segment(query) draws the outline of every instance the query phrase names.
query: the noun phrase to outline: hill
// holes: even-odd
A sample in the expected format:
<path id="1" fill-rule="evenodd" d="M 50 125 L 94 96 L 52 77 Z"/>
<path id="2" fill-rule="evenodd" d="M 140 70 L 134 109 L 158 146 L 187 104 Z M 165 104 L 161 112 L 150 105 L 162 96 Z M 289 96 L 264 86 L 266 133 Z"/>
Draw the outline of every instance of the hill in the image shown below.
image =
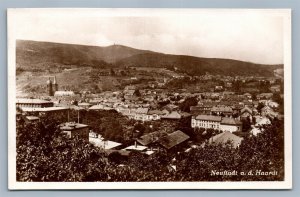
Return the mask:
<path id="1" fill-rule="evenodd" d="M 235 60 L 214 58 L 206 58 L 190 56 L 165 54 L 146 50 L 135 49 L 133 48 L 121 45 L 114 45 L 106 47 L 91 46 L 70 44 L 31 41 L 18 40 L 16 53 L 17 59 L 17 66 L 22 68 L 31 67 L 37 67 L 41 70 L 44 64 L 55 64 L 70 65 L 99 67 L 124 66 L 147 67 L 162 67 L 172 69 L 176 67 L 180 72 L 184 72 L 191 75 L 202 75 L 206 73 L 226 75 L 234 76 L 238 75 L 247 76 L 274 76 L 274 70 L 277 69 L 283 68 L 283 65 L 269 65 L 257 64 Z"/>
<path id="2" fill-rule="evenodd" d="M 48 62 L 49 63 L 57 63 L 71 65 L 86 65 L 95 66 L 107 63 L 108 64 L 113 63 L 127 57 L 143 53 L 152 53 L 149 51 L 141 50 L 128 47 L 120 45 L 114 45 L 106 47 L 80 45 L 59 43 L 43 42 L 34 41 L 18 40 L 16 44 L 16 50 L 17 64 L 24 66 Z"/>
<path id="3" fill-rule="evenodd" d="M 238 75 L 245 76 L 274 76 L 274 70 L 279 68 L 283 68 L 283 65 L 268 65 L 258 64 L 247 62 L 229 59 L 211 58 L 205 58 L 189 56 L 179 55 L 174 55 L 151 53 L 145 53 L 143 54 L 139 54 L 128 57 L 121 60 L 117 63 L 124 66 L 132 66 L 165 67 L 171 69 L 175 67 L 179 69 L 179 71 L 186 73 L 190 75 L 204 75 L 205 73 L 225 75 L 234 76 Z"/>

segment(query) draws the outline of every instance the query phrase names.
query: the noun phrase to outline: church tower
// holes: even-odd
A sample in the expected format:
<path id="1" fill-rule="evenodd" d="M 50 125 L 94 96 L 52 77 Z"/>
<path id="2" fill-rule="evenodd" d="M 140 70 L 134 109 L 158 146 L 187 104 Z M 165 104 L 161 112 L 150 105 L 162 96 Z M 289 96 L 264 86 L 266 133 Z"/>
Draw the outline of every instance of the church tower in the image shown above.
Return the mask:
<path id="1" fill-rule="evenodd" d="M 53 96 L 52 82 L 49 76 L 49 79 L 47 81 L 47 86 L 48 94 L 49 96 Z"/>
<path id="2" fill-rule="evenodd" d="M 56 76 L 54 76 L 53 86 L 54 88 L 54 94 L 57 90 L 58 92 L 58 84 L 56 78 Z"/>

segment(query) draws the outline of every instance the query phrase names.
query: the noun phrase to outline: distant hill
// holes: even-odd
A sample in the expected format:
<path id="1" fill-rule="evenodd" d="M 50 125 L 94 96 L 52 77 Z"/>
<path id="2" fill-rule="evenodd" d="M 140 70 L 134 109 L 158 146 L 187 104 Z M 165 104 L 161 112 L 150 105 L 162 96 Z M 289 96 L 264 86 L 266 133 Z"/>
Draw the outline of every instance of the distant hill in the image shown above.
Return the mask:
<path id="1" fill-rule="evenodd" d="M 179 55 L 172 55 L 152 53 L 144 53 L 125 58 L 119 61 L 118 64 L 125 66 L 137 66 L 170 67 L 176 67 L 183 72 L 192 75 L 202 75 L 206 73 L 215 74 L 235 76 L 235 75 L 250 76 L 274 76 L 274 70 L 279 68 L 283 68 L 283 65 L 268 65 L 258 64 L 247 62 L 229 59 L 211 58 L 205 58 L 189 56 Z"/>
<path id="2" fill-rule="evenodd" d="M 229 75 L 233 76 L 237 75 L 250 76 L 274 76 L 274 69 L 283 69 L 283 65 L 269 65 L 257 64 L 235 60 L 214 58 L 204 58 L 191 56 L 164 54 L 146 50 L 142 50 L 120 45 L 115 45 L 104 47 L 80 45 L 57 43 L 32 41 L 18 40 L 16 53 L 17 59 L 17 66 L 25 67 L 37 65 L 41 66 L 41 63 L 52 63 L 72 65 L 87 65 L 96 67 L 100 65 L 117 66 L 159 67 L 172 68 L 176 67 L 181 71 L 193 75 L 201 75 L 207 73 Z"/>
<path id="3" fill-rule="evenodd" d="M 92 46 L 83 45 L 67 44 L 59 43 L 43 42 L 33 41 L 17 40 L 16 47 L 17 63 L 31 63 L 35 64 L 36 63 L 51 62 L 56 63 L 67 64 L 84 65 L 84 64 L 97 66 L 98 63 L 102 63 L 103 61 L 107 63 L 113 63 L 127 57 L 143 53 L 152 53 L 149 51 L 136 49 L 120 45 L 114 45 L 106 47 Z"/>

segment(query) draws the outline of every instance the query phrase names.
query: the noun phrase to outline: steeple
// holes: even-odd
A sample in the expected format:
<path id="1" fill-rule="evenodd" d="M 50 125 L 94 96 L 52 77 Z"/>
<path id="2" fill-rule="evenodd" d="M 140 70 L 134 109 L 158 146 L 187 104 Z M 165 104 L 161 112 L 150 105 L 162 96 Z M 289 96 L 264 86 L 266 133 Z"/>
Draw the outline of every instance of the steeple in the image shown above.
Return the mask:
<path id="1" fill-rule="evenodd" d="M 54 94 L 57 90 L 58 92 L 58 84 L 56 80 L 56 76 L 54 76 L 54 82 L 53 80 L 54 90 Z"/>
<path id="2" fill-rule="evenodd" d="M 52 82 L 49 76 L 49 79 L 47 81 L 47 86 L 48 94 L 49 96 L 53 96 Z"/>

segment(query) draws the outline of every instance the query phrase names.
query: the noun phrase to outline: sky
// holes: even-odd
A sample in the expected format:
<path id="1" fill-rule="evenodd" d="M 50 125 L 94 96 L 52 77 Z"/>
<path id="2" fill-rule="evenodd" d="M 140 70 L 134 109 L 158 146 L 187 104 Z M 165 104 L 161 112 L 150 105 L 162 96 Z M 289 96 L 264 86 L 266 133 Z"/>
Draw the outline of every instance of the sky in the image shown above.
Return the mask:
<path id="1" fill-rule="evenodd" d="M 284 62 L 284 28 L 282 15 L 271 12 L 256 11 L 210 10 L 199 10 L 195 9 L 189 10 L 168 9 L 142 10 L 122 10 L 110 9 L 106 10 L 92 9 L 66 9 L 46 9 L 34 10 L 26 9 L 24 10 L 15 10 L 11 15 L 11 22 L 14 27 L 14 35 L 16 39 L 43 41 L 102 46 L 106 46 L 114 44 L 118 44 L 140 49 L 150 50 L 169 54 L 188 55 L 201 57 L 218 58 L 226 58 L 265 64 L 280 64 Z"/>

